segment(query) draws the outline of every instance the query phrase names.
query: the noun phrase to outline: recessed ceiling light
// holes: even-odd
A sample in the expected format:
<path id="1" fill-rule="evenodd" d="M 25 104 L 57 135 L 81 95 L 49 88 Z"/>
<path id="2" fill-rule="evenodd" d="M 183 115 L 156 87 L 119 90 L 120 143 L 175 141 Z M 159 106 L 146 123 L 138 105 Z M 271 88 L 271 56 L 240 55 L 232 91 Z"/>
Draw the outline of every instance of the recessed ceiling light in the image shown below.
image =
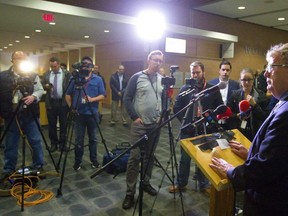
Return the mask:
<path id="1" fill-rule="evenodd" d="M 87 39 L 91 37 L 87 35 L 83 37 Z"/>
<path id="2" fill-rule="evenodd" d="M 9 47 L 5 46 L 2 48 L 6 49 Z"/>
<path id="3" fill-rule="evenodd" d="M 49 22 L 49 25 L 56 25 L 56 23 L 54 22 Z"/>
<path id="4" fill-rule="evenodd" d="M 9 46 L 13 46 L 13 44 L 9 44 Z"/>
<path id="5" fill-rule="evenodd" d="M 247 8 L 244 6 L 239 6 L 238 8 L 239 10 L 243 10 Z"/>
<path id="6" fill-rule="evenodd" d="M 24 37 L 24 38 L 29 39 L 31 37 L 27 35 L 25 36 Z"/>
<path id="7" fill-rule="evenodd" d="M 105 33 L 109 33 L 111 31 L 109 30 L 104 30 Z"/>
<path id="8" fill-rule="evenodd" d="M 0 51 L 3 51 L 3 49 L 0 49 Z"/>
<path id="9" fill-rule="evenodd" d="M 40 33 L 42 31 L 40 29 L 36 29 L 35 32 Z"/>
<path id="10" fill-rule="evenodd" d="M 284 21 L 286 19 L 283 17 L 279 17 L 278 20 L 280 21 Z"/>
<path id="11" fill-rule="evenodd" d="M 16 44 L 17 43 L 21 42 L 19 40 L 15 40 Z"/>

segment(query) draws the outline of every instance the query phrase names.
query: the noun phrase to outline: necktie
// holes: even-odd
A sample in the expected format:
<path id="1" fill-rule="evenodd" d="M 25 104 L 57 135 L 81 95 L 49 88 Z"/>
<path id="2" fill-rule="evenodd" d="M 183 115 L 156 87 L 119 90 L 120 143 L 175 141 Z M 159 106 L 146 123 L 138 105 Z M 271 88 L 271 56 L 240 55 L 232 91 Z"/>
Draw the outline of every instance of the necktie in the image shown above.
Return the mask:
<path id="1" fill-rule="evenodd" d="M 57 97 L 57 74 L 59 73 L 54 73 L 55 77 L 54 75 L 53 88 L 53 98 L 56 99 Z"/>

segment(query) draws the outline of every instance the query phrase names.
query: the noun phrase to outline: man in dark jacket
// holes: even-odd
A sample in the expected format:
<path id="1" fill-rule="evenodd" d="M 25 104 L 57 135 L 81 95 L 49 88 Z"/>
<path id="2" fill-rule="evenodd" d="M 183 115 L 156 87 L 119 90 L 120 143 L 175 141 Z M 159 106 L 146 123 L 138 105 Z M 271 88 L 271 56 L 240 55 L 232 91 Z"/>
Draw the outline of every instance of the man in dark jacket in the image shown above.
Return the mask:
<path id="1" fill-rule="evenodd" d="M 121 115 L 122 121 L 124 126 L 127 126 L 127 116 L 125 108 L 123 105 L 123 97 L 127 84 L 127 79 L 124 72 L 124 66 L 122 65 L 120 65 L 118 69 L 115 73 L 111 75 L 110 82 L 110 86 L 112 94 L 112 100 L 111 115 L 111 119 L 110 124 L 115 126 L 118 107 L 120 107 L 121 111 Z"/>
<path id="2" fill-rule="evenodd" d="M 42 80 L 43 86 L 46 91 L 46 96 L 45 101 L 49 126 L 49 137 L 51 142 L 51 146 L 50 151 L 52 152 L 56 151 L 59 146 L 59 150 L 65 150 L 65 142 L 67 121 L 68 107 L 65 98 L 65 92 L 69 82 L 70 75 L 68 71 L 61 68 L 60 65 L 60 61 L 57 57 L 52 57 L 49 61 L 50 66 L 51 70 L 47 71 L 44 75 Z M 58 138 L 57 131 L 57 120 L 59 120 L 60 129 L 60 133 Z"/>
<path id="3" fill-rule="evenodd" d="M 32 149 L 32 161 L 31 168 L 43 171 L 42 166 L 44 165 L 44 161 L 41 135 L 37 123 L 39 119 L 39 107 L 38 103 L 44 91 L 39 78 L 37 74 L 33 73 L 29 73 L 25 74 L 21 65 L 28 59 L 25 53 L 21 51 L 17 51 L 12 54 L 12 60 L 13 65 L 6 71 L 0 72 L 0 116 L 4 118 L 5 122 L 5 126 L 7 131 L 5 139 L 4 160 L 4 167 L 0 179 L 0 183 L 6 180 L 10 174 L 14 173 L 16 169 L 18 154 L 18 147 L 20 135 L 25 134 Z"/>
<path id="4" fill-rule="evenodd" d="M 183 96 L 182 97 L 181 93 L 186 91 L 190 88 L 194 88 L 197 93 L 205 89 L 212 87 L 212 85 L 206 82 L 205 77 L 204 66 L 200 61 L 195 61 L 190 65 L 191 75 L 191 80 L 194 81 L 192 85 L 184 85 L 181 89 L 176 99 L 174 107 L 174 113 L 176 113 L 189 104 L 191 97 L 191 93 Z M 178 118 L 181 122 L 183 119 L 182 126 L 192 123 L 201 117 L 202 112 L 208 109 L 212 109 L 213 110 L 223 103 L 220 92 L 218 91 L 205 97 L 199 101 L 196 102 L 192 107 L 187 110 L 187 117 L 183 112 L 178 115 Z M 188 182 L 190 171 L 190 164 L 191 158 L 182 147 L 181 149 L 181 157 L 179 167 L 179 172 L 176 185 L 171 185 L 169 188 L 169 192 L 172 193 L 178 192 L 180 190 L 184 190 Z M 210 194 L 210 188 L 208 179 L 204 175 L 198 168 L 196 172 L 197 179 L 199 182 L 200 191 L 206 194 Z M 199 125 L 196 130 L 182 130 L 180 135 L 182 140 L 183 139 L 200 135 L 205 134 L 205 129 L 203 125 Z M 211 133 L 218 129 L 212 126 L 206 127 L 207 133 Z"/>

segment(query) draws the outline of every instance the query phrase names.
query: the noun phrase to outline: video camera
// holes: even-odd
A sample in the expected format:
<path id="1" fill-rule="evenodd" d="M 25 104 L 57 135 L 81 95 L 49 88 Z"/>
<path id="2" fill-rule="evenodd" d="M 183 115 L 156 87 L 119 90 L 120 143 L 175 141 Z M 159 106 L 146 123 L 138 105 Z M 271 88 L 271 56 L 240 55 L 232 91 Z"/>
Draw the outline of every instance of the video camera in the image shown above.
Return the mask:
<path id="1" fill-rule="evenodd" d="M 15 88 L 18 88 L 23 95 L 28 95 L 33 93 L 34 92 L 30 92 L 34 89 L 31 87 L 35 84 L 36 84 L 34 80 L 33 81 L 29 75 L 30 74 L 23 74 L 19 75 L 15 75 L 14 80 L 14 84 Z"/>
<path id="2" fill-rule="evenodd" d="M 171 87 L 171 86 L 175 85 L 175 79 L 173 75 L 175 71 L 179 69 L 179 66 L 177 65 L 173 65 L 171 66 L 170 67 L 170 77 L 163 77 L 161 80 L 161 85 L 163 85 L 167 87 Z"/>
<path id="3" fill-rule="evenodd" d="M 73 64 L 72 67 L 73 68 L 72 75 L 75 78 L 84 78 L 88 76 L 89 76 L 89 74 L 92 67 L 93 69 L 93 64 L 91 63 L 79 62 L 77 62 Z"/>
<path id="4" fill-rule="evenodd" d="M 185 84 L 189 86 L 193 87 L 197 84 L 197 80 L 193 78 L 185 78 Z"/>

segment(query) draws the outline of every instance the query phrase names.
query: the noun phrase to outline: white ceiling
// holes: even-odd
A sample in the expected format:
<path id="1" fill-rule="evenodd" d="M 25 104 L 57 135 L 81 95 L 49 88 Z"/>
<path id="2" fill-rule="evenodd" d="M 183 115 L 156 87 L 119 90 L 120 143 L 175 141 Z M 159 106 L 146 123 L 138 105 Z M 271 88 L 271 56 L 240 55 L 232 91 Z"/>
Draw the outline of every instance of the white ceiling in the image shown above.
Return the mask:
<path id="1" fill-rule="evenodd" d="M 41 0 L 0 0 L 0 18 L 1 22 L 0 29 L 0 48 L 5 52 L 11 52 L 15 50 L 24 50 L 33 54 L 41 55 L 42 54 L 63 51 L 101 44 L 124 40 L 130 35 L 136 34 L 133 27 L 134 18 L 122 15 L 88 9 Z M 194 9 L 257 24 L 280 29 L 288 31 L 288 0 L 233 0 L 209 1 L 210 3 L 206 0 L 202 6 L 197 5 Z M 53 13 L 55 16 L 56 25 L 52 26 L 42 20 L 42 14 L 49 12 Z M 245 6 L 246 10 L 238 10 L 237 6 Z M 276 19 L 283 16 L 286 20 L 281 22 Z M 41 29 L 42 33 L 36 33 L 34 29 Z M 31 39 L 24 39 L 24 35 L 30 35 Z M 84 39 L 84 35 L 90 35 L 90 39 Z M 105 29 L 110 29 L 110 33 L 104 33 Z M 20 40 L 20 43 L 15 43 L 15 40 Z M 180 26 L 171 26 L 175 29 Z M 5 46 L 9 47 L 6 49 L 2 48 Z M 13 47 L 8 45 L 13 43 Z M 179 1 L 175 0 L 175 4 Z"/>
<path id="2" fill-rule="evenodd" d="M 256 24 L 288 31 L 288 0 L 223 0 L 221 1 L 213 1 L 213 3 L 209 3 L 202 6 L 195 7 L 195 9 L 200 10 L 204 12 L 210 13 L 243 21 L 250 22 Z M 280 21 L 276 20 L 280 17 L 286 18 L 284 21 Z M 236 9 L 240 6 L 245 6 L 245 10 Z"/>

